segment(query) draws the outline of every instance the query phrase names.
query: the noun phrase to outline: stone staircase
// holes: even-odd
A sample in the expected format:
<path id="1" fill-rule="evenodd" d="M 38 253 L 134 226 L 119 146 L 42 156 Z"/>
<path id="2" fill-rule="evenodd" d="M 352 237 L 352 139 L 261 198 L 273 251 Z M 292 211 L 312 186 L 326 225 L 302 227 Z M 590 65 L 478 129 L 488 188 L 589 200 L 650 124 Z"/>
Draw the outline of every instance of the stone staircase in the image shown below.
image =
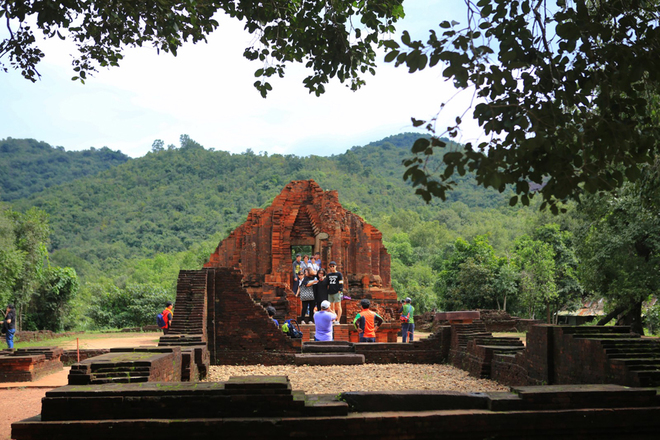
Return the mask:
<path id="1" fill-rule="evenodd" d="M 472 376 L 480 378 L 491 378 L 491 363 L 495 355 L 515 355 L 525 349 L 524 343 L 518 338 L 512 337 L 495 337 L 485 330 L 485 324 L 479 319 L 470 324 L 452 324 L 452 347 L 450 353 L 450 360 L 453 365 L 469 372 Z"/>
<path id="2" fill-rule="evenodd" d="M 492 333 L 486 331 L 486 326 L 482 321 L 476 320 L 470 324 L 460 324 L 453 326 L 452 339 L 452 346 L 466 348 L 469 341 L 477 337 L 492 337 Z"/>
<path id="3" fill-rule="evenodd" d="M 245 377 L 232 377 L 226 382 L 121 384 L 98 386 L 66 386 L 48 392 L 42 402 L 41 421 L 138 419 L 143 421 L 149 419 L 206 419 L 222 417 L 299 417 L 344 416 L 348 415 L 348 405 L 332 396 L 321 395 L 306 396 L 304 391 L 293 390 L 287 376 L 249 376 Z M 193 430 L 191 436 L 198 438 Z"/>
<path id="4" fill-rule="evenodd" d="M 135 383 L 159 381 L 181 381 L 181 347 L 138 347 L 136 348 L 113 348 L 110 353 L 87 359 L 71 366 L 68 377 L 68 385 L 98 385 L 114 383 Z"/>
<path id="5" fill-rule="evenodd" d="M 172 322 L 169 334 L 174 335 L 203 335 L 205 340 L 206 334 L 205 328 L 206 308 L 206 295 L 207 271 L 188 271 L 180 270 L 177 286 L 177 293 L 174 312 L 174 318 Z"/>
<path id="6" fill-rule="evenodd" d="M 599 342 L 611 364 L 615 367 L 623 368 L 636 378 L 639 386 L 648 387 L 660 387 L 660 339 L 646 339 L 637 334 L 631 333 L 629 326 L 601 326 L 587 327 L 581 326 L 562 329 L 565 334 L 572 334 L 574 340 L 589 340 Z"/>
<path id="7" fill-rule="evenodd" d="M 315 342 L 304 342 L 302 345 L 302 354 L 295 354 L 295 361 L 296 365 L 360 365 L 365 363 L 365 355 L 356 353 L 355 344 L 345 341 L 317 341 Z"/>

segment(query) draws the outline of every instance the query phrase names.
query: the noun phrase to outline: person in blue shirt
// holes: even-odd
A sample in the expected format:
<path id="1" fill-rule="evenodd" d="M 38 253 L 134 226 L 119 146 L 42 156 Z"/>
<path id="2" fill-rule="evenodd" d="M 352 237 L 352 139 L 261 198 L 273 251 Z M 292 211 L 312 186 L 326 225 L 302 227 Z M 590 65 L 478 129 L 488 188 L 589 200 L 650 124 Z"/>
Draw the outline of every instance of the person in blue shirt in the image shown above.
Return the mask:
<path id="1" fill-rule="evenodd" d="M 333 341 L 333 322 L 337 317 L 337 315 L 329 310 L 330 306 L 329 300 L 325 300 L 320 303 L 321 310 L 316 312 L 314 315 L 315 328 L 316 332 L 315 336 L 315 340 L 320 341 Z"/>
<path id="2" fill-rule="evenodd" d="M 266 309 L 267 312 L 269 316 L 275 325 L 275 326 L 279 328 L 279 323 L 274 317 L 276 313 L 276 309 L 272 306 L 268 306 Z"/>

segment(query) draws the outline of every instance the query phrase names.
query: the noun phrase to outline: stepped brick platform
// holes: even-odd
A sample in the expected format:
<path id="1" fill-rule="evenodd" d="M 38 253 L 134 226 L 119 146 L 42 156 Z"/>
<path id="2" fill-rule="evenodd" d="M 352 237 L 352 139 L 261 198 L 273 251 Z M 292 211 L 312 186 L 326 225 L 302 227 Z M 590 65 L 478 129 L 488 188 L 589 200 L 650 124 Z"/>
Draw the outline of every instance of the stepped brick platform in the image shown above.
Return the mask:
<path id="1" fill-rule="evenodd" d="M 70 366 L 76 363 L 80 360 L 81 361 L 94 357 L 106 354 L 110 352 L 110 349 L 105 348 L 103 349 L 81 349 L 77 350 L 75 349 L 65 350 L 61 358 L 64 366 Z"/>
<path id="2" fill-rule="evenodd" d="M 295 361 L 296 365 L 360 365 L 365 363 L 365 356 L 361 354 L 356 354 L 355 344 L 343 341 L 318 341 L 316 342 L 305 342 L 302 346 L 302 354 L 295 355 Z"/>
<path id="3" fill-rule="evenodd" d="M 168 335 L 200 335 L 201 339 L 205 342 L 206 338 L 207 302 L 206 290 L 208 281 L 206 272 L 202 271 L 186 271 L 182 270 L 179 274 L 177 285 L 177 291 L 174 315 Z"/>
<path id="4" fill-rule="evenodd" d="M 505 337 L 495 337 L 489 332 L 485 331 L 485 324 L 478 319 L 470 323 L 455 323 L 451 325 L 451 348 L 449 354 L 449 361 L 455 366 L 469 372 L 471 376 L 479 378 L 491 378 L 492 362 L 495 355 L 508 354 L 515 354 L 525 350 L 525 346 L 519 338 Z"/>
<path id="5" fill-rule="evenodd" d="M 395 363 L 428 364 L 440 363 L 446 361 L 449 344 L 449 336 L 448 332 L 440 332 L 428 338 L 410 343 L 355 343 L 356 353 L 365 355 L 365 362 L 382 364 Z"/>
<path id="6" fill-rule="evenodd" d="M 167 347 L 176 346 L 181 347 L 182 355 L 182 381 L 189 381 L 202 380 L 207 377 L 210 365 L 210 355 L 208 349 L 204 340 L 203 335 L 168 335 L 161 336 L 158 345 L 160 347 Z"/>
<path id="7" fill-rule="evenodd" d="M 30 382 L 38 380 L 47 375 L 63 370 L 63 365 L 61 358 L 64 352 L 63 349 L 55 347 L 33 347 L 13 350 L 3 350 L 0 354 L 0 382 Z"/>
<path id="8" fill-rule="evenodd" d="M 513 385 L 609 383 L 635 387 L 639 386 L 660 387 L 660 339 L 642 339 L 639 335 L 631 334 L 628 326 L 565 326 L 539 325 L 532 328 L 527 335 L 527 348 L 516 354 L 495 353 L 492 359 L 492 378 L 502 383 Z"/>
<path id="9" fill-rule="evenodd" d="M 432 391 L 418 392 L 350 392 L 335 396 L 323 395 L 307 396 L 301 392 L 292 390 L 286 377 L 232 378 L 226 383 L 170 384 L 154 383 L 76 387 L 68 386 L 47 392 L 42 404 L 42 415 L 12 424 L 12 439 L 29 440 L 45 438 L 158 439 L 162 440 L 216 438 L 220 432 L 226 438 L 278 438 L 341 439 L 349 438 L 372 439 L 473 439 L 496 438 L 519 439 L 656 439 L 660 428 L 660 401 L 654 390 L 605 385 L 597 386 L 554 386 L 514 388 L 510 393 L 463 393 Z"/>
<path id="10" fill-rule="evenodd" d="M 195 335 L 179 334 L 168 334 L 160 337 L 158 345 L 159 347 L 176 346 L 194 346 L 205 345 L 203 335 L 199 334 Z"/>
<path id="11" fill-rule="evenodd" d="M 71 366 L 68 378 L 69 385 L 90 385 L 117 383 L 152 382 L 180 382 L 182 372 L 181 347 L 142 347 L 140 348 L 113 348 L 109 353 L 82 361 Z"/>

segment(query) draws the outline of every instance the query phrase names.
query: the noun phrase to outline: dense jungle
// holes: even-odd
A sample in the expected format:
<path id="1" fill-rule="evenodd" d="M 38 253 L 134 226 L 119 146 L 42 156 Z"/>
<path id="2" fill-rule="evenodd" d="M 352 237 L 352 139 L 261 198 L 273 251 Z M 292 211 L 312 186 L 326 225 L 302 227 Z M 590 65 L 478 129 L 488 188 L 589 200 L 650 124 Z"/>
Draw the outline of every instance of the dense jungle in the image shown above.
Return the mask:
<path id="1" fill-rule="evenodd" d="M 21 329 L 84 330 L 153 325 L 156 312 L 167 299 L 174 299 L 177 275 L 180 269 L 199 269 L 219 242 L 245 220 L 250 208 L 266 207 L 290 180 L 313 179 L 325 190 L 338 190 L 341 204 L 381 230 L 385 244 L 392 257 L 392 283 L 400 298 L 411 297 L 417 312 L 484 308 L 505 310 L 513 315 L 556 322 L 560 312 L 577 310 L 585 300 L 605 298 L 605 310 L 622 322 L 644 324 L 647 333 L 659 333 L 660 307 L 653 304 L 659 283 L 660 220 L 656 214 L 660 197 L 657 167 L 647 166 L 645 178 L 605 194 L 584 195 L 579 203 L 567 202 L 558 216 L 539 208 L 540 200 L 532 197 L 528 207 L 514 202 L 515 192 L 507 186 L 502 192 L 478 186 L 470 173 L 456 176 L 445 201 L 434 197 L 428 204 L 416 192 L 415 182 L 403 179 L 411 149 L 421 135 L 405 133 L 351 148 L 339 155 L 269 155 L 248 150 L 238 155 L 223 151 L 221 145 L 203 146 L 184 134 L 177 147 L 155 140 L 149 153 L 135 160 L 107 148 L 71 151 L 31 139 L 0 139 L 0 303 L 16 302 Z M 445 139 L 447 151 L 461 151 L 465 147 Z"/>

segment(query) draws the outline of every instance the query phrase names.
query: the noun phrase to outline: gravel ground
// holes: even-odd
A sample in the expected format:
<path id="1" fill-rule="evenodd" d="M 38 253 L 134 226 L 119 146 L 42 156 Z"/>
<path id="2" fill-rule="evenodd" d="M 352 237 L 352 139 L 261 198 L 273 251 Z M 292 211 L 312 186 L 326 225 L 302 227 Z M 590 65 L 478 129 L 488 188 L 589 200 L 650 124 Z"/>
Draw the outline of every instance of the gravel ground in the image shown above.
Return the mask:
<path id="1" fill-rule="evenodd" d="M 448 365 L 428 364 L 366 364 L 349 366 L 295 366 L 291 365 L 269 366 L 211 366 L 208 381 L 226 381 L 231 376 L 270 375 L 288 375 L 293 389 L 302 390 L 309 394 L 337 394 L 341 392 L 358 391 L 438 390 L 465 392 L 507 391 L 509 388 L 491 380 L 471 378 L 466 372 Z"/>

